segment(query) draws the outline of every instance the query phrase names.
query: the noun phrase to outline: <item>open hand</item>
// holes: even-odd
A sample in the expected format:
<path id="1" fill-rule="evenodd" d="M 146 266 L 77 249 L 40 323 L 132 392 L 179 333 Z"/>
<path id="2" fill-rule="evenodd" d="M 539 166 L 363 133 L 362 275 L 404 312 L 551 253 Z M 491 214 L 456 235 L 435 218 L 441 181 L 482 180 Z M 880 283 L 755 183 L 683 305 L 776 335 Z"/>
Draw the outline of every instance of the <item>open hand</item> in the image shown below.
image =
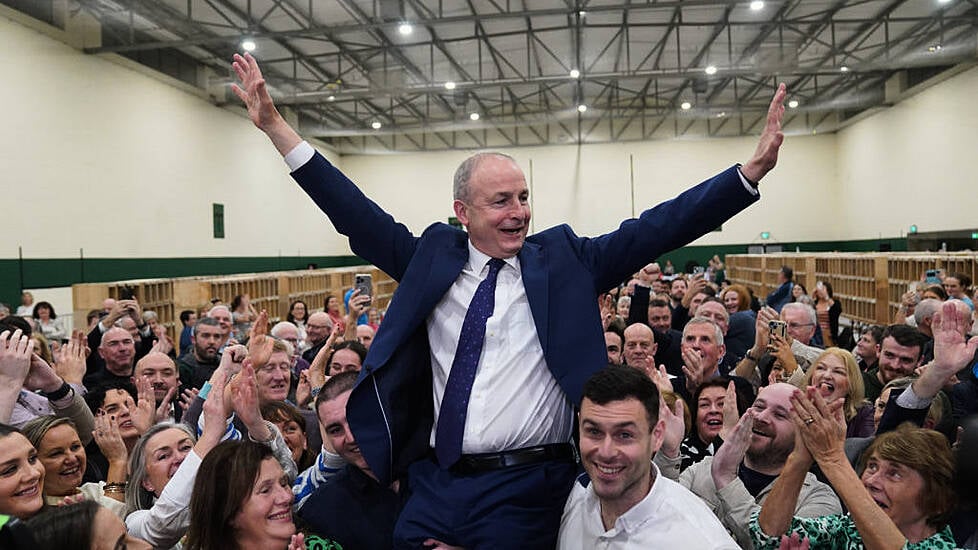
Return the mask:
<path id="1" fill-rule="evenodd" d="M 777 162 L 779 150 L 784 138 L 782 130 L 782 123 L 785 109 L 784 102 L 787 94 L 785 84 L 781 83 L 777 89 L 769 107 L 766 123 L 753 156 L 741 167 L 741 171 L 746 178 L 755 183 L 759 182 L 768 172 L 774 168 Z"/>

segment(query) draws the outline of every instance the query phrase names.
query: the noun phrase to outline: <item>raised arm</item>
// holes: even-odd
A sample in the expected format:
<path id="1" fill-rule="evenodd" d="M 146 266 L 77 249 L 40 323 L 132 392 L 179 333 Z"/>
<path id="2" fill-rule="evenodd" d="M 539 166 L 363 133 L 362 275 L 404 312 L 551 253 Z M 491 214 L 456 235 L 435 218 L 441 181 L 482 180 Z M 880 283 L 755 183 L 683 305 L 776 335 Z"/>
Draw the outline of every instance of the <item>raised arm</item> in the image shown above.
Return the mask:
<path id="1" fill-rule="evenodd" d="M 232 91 L 246 104 L 249 116 L 253 123 L 267 135 L 280 153 L 284 156 L 303 140 L 285 120 L 278 111 L 267 89 L 266 83 L 254 57 L 247 53 L 243 56 L 234 54 L 232 66 L 242 85 L 232 84 Z"/>
<path id="2" fill-rule="evenodd" d="M 781 129 L 785 109 L 784 102 L 786 95 L 786 86 L 782 83 L 778 87 L 769 107 L 766 123 L 757 147 L 751 159 L 741 166 L 741 172 L 747 179 L 756 184 L 776 165 L 780 147 L 784 139 L 784 135 Z"/>

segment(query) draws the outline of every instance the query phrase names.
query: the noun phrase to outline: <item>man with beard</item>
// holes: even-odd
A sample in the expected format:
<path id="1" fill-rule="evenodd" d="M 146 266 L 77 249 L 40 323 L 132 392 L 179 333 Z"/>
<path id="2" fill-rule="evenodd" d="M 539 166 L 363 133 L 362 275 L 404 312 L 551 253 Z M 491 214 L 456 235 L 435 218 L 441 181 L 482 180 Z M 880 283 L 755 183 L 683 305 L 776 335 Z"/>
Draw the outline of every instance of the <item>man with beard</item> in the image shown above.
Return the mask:
<path id="1" fill-rule="evenodd" d="M 714 456 L 705 458 L 679 474 L 680 458 L 670 459 L 667 455 L 678 454 L 676 441 L 669 442 L 672 452 L 663 443 L 663 452 L 656 455 L 655 462 L 665 476 L 676 479 L 706 502 L 742 547 L 751 548 L 748 526 L 751 515 L 761 507 L 794 447 L 795 427 L 789 415 L 791 408 L 790 398 L 796 388 L 786 383 L 777 383 L 762 388 L 751 408 L 743 415 L 731 434 Z M 798 517 L 817 517 L 842 513 L 841 505 L 831 487 L 817 480 L 813 474 L 808 473 L 800 493 L 794 515 Z M 667 415 L 667 422 L 677 420 Z"/>
<path id="2" fill-rule="evenodd" d="M 224 342 L 224 333 L 219 321 L 209 317 L 205 317 L 197 321 L 193 331 L 191 351 L 181 356 L 177 362 L 179 369 L 181 387 L 200 389 L 209 379 L 220 363 L 219 350 Z"/>
<path id="3" fill-rule="evenodd" d="M 169 421 L 179 421 L 183 411 L 174 398 L 179 388 L 178 371 L 173 361 L 165 354 L 158 352 L 151 352 L 138 361 L 133 369 L 132 380 L 133 385 L 138 385 L 138 378 L 146 378 L 150 383 L 154 393 L 156 412 L 156 422 Z"/>

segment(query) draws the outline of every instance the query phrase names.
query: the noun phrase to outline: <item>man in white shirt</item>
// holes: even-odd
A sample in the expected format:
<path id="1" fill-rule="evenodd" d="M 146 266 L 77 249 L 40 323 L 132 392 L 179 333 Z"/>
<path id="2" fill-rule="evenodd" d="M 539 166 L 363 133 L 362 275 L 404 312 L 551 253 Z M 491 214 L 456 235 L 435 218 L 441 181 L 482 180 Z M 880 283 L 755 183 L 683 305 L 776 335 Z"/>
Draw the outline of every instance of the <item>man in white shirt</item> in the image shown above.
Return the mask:
<path id="1" fill-rule="evenodd" d="M 594 375 L 585 385 L 579 416 L 581 457 L 590 483 L 576 482 L 565 507 L 559 537 L 559 548 L 563 550 L 672 548 L 697 549 L 739 549 L 716 517 L 699 498 L 675 482 L 662 476 L 650 460 L 662 444 L 666 424 L 659 419 L 660 397 L 657 388 L 641 371 L 627 367 L 610 367 Z"/>

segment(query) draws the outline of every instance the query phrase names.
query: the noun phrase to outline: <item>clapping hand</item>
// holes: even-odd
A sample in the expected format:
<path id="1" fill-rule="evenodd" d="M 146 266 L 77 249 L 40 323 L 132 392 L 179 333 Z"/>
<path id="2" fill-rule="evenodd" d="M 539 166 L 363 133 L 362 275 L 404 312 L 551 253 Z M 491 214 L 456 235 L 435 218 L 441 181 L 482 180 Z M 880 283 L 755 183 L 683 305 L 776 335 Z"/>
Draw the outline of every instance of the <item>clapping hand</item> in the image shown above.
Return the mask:
<path id="1" fill-rule="evenodd" d="M 723 489 L 737 477 L 739 467 L 744 458 L 750 443 L 754 419 L 752 410 L 748 410 L 740 419 L 733 430 L 714 456 L 711 466 L 711 473 L 717 489 Z"/>

